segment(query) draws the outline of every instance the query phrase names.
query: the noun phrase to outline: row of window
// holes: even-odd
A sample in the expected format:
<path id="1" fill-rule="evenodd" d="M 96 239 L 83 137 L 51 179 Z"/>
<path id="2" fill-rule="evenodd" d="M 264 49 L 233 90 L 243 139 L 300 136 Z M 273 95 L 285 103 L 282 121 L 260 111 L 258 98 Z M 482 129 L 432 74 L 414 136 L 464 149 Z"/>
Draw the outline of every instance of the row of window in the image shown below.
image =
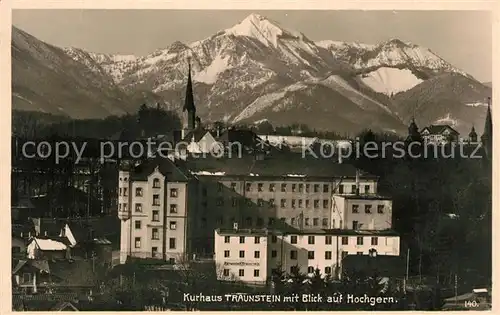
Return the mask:
<path id="1" fill-rule="evenodd" d="M 230 270 L 228 269 L 224 269 L 223 272 L 223 276 L 225 277 L 229 277 L 230 275 Z M 239 269 L 238 273 L 239 277 L 244 277 L 245 275 L 244 269 Z M 255 269 L 253 273 L 254 277 L 260 277 L 260 270 L 256 269 Z"/>
<path id="2" fill-rule="evenodd" d="M 364 205 L 364 211 L 367 215 L 368 214 L 372 213 L 372 205 L 368 204 Z M 385 205 L 377 205 L 377 213 L 381 214 L 385 213 L 384 212 Z M 352 207 L 352 213 L 359 213 L 359 205 L 353 204 Z"/>
<path id="3" fill-rule="evenodd" d="M 176 221 L 171 221 L 170 220 L 169 225 L 170 230 L 176 230 L 177 225 Z M 140 220 L 136 220 L 135 223 L 135 229 L 141 229 L 142 225 Z M 154 231 L 157 230 L 155 231 L 159 230 L 156 228 L 151 229 Z"/>
<path id="4" fill-rule="evenodd" d="M 299 267 L 297 266 L 291 266 L 290 269 L 290 273 L 293 273 L 291 274 L 298 272 Z M 314 273 L 315 269 L 313 266 L 309 266 L 307 270 L 308 275 L 309 274 Z M 324 272 L 326 274 L 331 274 L 332 272 L 332 267 L 325 267 Z M 273 268 L 273 272 L 275 271 Z"/>
<path id="5" fill-rule="evenodd" d="M 170 204 L 169 211 L 172 214 L 177 214 L 178 212 L 178 208 L 177 204 Z M 159 210 L 152 210 L 152 214 L 153 218 L 152 221 L 159 221 Z M 135 203 L 135 212 L 142 212 L 143 210 L 143 208 L 142 203 Z M 124 212 L 126 210 L 125 208 Z"/>
<path id="6" fill-rule="evenodd" d="M 169 193 L 170 197 L 174 198 L 178 197 L 178 189 L 176 188 L 171 188 Z M 135 190 L 135 196 L 138 197 L 142 197 L 143 195 L 143 188 L 141 187 L 137 187 Z M 126 190 L 126 188 L 123 189 Z M 121 190 L 121 188 L 119 189 Z M 120 192 L 121 195 L 121 191 Z"/>
<path id="7" fill-rule="evenodd" d="M 280 192 L 287 192 L 287 186 L 291 185 L 291 192 L 297 192 L 301 193 L 304 192 L 308 193 L 311 191 L 310 187 L 312 186 L 312 191 L 315 193 L 320 193 L 320 184 L 312 184 L 314 185 L 307 184 L 290 184 L 282 183 L 280 186 Z M 269 183 L 267 186 L 267 191 L 272 192 L 276 191 L 276 183 Z M 330 185 L 326 184 L 322 184 L 322 192 L 327 194 L 330 190 Z M 257 183 L 257 192 L 264 192 L 264 183 Z M 251 191 L 254 184 L 252 183 L 245 183 L 245 189 L 247 192 Z M 344 185 L 341 184 L 337 186 L 335 190 L 339 193 L 344 193 Z M 225 186 L 221 183 L 218 183 L 218 192 L 222 192 Z M 364 192 L 368 194 L 370 191 L 370 185 L 364 185 Z M 236 190 L 237 183 L 233 182 L 229 184 L 232 190 Z M 351 187 L 351 192 L 356 192 L 358 186 L 354 184 Z M 204 190 L 202 194 L 206 195 L 206 190 Z"/>
<path id="8" fill-rule="evenodd" d="M 298 235 L 290 235 L 290 244 L 298 244 Z M 345 236 L 341 236 L 341 245 L 349 245 L 349 237 Z M 325 245 L 332 245 L 332 236 L 328 235 L 325 238 Z M 356 245 L 363 245 L 364 240 L 363 242 L 364 236 L 358 236 L 356 241 Z M 315 236 L 311 235 L 308 238 L 308 244 L 315 244 L 315 240 L 316 240 Z M 371 245 L 378 245 L 378 237 L 371 237 Z M 224 243 L 229 244 L 231 241 L 231 236 L 224 236 Z M 271 243 L 277 243 L 278 239 L 276 235 L 271 235 Z M 244 244 L 246 240 L 246 236 L 239 236 L 239 243 Z M 259 244 L 261 237 L 258 236 L 254 237 L 254 244 Z"/>
<path id="9" fill-rule="evenodd" d="M 266 200 L 258 198 L 255 203 L 252 199 L 247 199 L 232 197 L 231 202 L 232 207 L 237 207 L 239 203 L 246 203 L 247 206 L 251 206 L 255 204 L 259 207 L 264 207 L 266 204 Z M 290 208 L 310 208 L 311 204 L 309 199 L 304 200 L 302 199 L 291 199 Z M 222 197 L 218 197 L 216 200 L 216 206 L 224 206 L 226 200 Z M 280 208 L 287 208 L 287 199 L 280 199 Z M 316 198 L 313 202 L 313 207 L 316 209 L 320 208 L 320 200 Z M 329 200 L 325 198 L 322 202 L 322 208 L 327 209 L 329 205 Z M 271 207 L 275 205 L 275 199 L 270 198 L 267 202 L 267 205 Z"/>
<path id="10" fill-rule="evenodd" d="M 176 249 L 176 238 L 169 238 L 169 249 Z M 135 247 L 136 249 L 141 248 L 141 237 L 135 237 L 134 241 L 135 243 Z M 154 248 L 158 249 L 155 247 L 154 247 Z"/>

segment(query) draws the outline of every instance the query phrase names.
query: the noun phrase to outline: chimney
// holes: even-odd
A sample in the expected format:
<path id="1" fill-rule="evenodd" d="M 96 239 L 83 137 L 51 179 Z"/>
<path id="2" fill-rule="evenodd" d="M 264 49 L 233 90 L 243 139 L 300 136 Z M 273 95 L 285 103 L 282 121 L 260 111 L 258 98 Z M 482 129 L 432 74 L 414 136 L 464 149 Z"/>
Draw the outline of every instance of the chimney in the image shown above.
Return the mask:
<path id="1" fill-rule="evenodd" d="M 359 181 L 360 173 L 359 169 L 356 169 L 356 195 L 359 195 L 360 191 L 360 185 Z"/>
<path id="2" fill-rule="evenodd" d="M 47 236 L 48 232 L 47 234 L 47 231 L 44 231 L 44 236 Z"/>
<path id="3" fill-rule="evenodd" d="M 236 232 L 238 229 L 238 224 L 239 223 L 235 222 L 233 224 L 233 228 Z"/>

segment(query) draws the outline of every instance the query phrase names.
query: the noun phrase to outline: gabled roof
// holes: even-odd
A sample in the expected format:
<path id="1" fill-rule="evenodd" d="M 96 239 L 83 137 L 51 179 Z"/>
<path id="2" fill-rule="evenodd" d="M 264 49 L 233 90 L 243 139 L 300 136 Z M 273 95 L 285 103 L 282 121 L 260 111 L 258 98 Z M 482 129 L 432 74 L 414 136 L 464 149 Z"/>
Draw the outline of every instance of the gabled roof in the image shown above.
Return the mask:
<path id="1" fill-rule="evenodd" d="M 40 250 L 45 251 L 59 251 L 66 250 L 67 248 L 67 244 L 65 244 L 64 239 L 60 238 L 56 240 L 52 238 L 45 238 L 35 237 L 29 242 L 36 242 L 37 245 Z"/>
<path id="2" fill-rule="evenodd" d="M 14 268 L 12 272 L 12 274 L 16 274 L 20 271 L 26 266 L 31 267 L 42 272 L 49 273 L 50 273 L 50 267 L 47 260 L 38 260 L 30 259 L 28 260 L 20 260 Z"/>
<path id="3" fill-rule="evenodd" d="M 152 174 L 157 167 L 159 172 L 165 176 L 166 176 L 169 181 L 178 181 L 180 182 L 189 180 L 189 175 L 186 174 L 169 159 L 158 156 L 157 157 L 146 161 L 134 167 L 131 171 L 131 180 L 147 180 L 148 176 Z"/>
<path id="4" fill-rule="evenodd" d="M 196 129 L 194 130 L 187 133 L 187 134 L 182 141 L 190 143 L 193 139 L 194 136 L 194 142 L 198 142 L 210 131 L 203 129 Z"/>
<path id="5" fill-rule="evenodd" d="M 53 307 L 52 307 L 51 311 L 80 311 L 70 302 L 64 301 L 66 302 L 59 302 Z"/>
<path id="6" fill-rule="evenodd" d="M 422 129 L 422 133 L 424 130 L 428 130 L 430 134 L 441 134 L 447 129 L 451 130 L 453 133 L 458 134 L 460 133 L 458 132 L 450 126 L 448 125 L 431 125 Z"/>

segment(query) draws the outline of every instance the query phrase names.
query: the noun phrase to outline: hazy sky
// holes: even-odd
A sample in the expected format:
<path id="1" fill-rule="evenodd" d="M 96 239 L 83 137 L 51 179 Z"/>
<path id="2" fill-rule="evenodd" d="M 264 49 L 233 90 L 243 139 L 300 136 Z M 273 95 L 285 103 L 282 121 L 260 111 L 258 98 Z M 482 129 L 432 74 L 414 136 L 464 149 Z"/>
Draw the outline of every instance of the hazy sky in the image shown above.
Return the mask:
<path id="1" fill-rule="evenodd" d="M 492 19 L 489 12 L 479 11 L 253 11 L 276 21 L 285 27 L 300 31 L 313 40 L 329 39 L 343 41 L 355 41 L 374 44 L 392 38 L 397 38 L 429 48 L 447 61 L 469 73 L 481 81 L 491 81 L 492 73 Z M 13 10 L 13 24 L 44 41 L 59 46 L 73 46 L 95 52 L 145 55 L 168 45 L 177 40 L 188 43 L 208 37 L 219 31 L 234 25 L 253 12 L 247 11 L 202 10 L 190 11 L 165 10 L 80 10 Z"/>

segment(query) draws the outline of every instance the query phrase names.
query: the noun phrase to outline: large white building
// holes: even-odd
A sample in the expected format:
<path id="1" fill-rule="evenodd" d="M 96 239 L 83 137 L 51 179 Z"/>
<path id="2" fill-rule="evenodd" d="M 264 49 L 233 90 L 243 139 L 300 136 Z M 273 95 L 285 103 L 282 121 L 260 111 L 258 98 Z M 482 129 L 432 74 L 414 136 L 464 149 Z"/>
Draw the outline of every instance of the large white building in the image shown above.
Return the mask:
<path id="1" fill-rule="evenodd" d="M 400 240 L 398 234 L 391 230 L 375 231 L 361 231 L 334 229 L 312 231 L 308 230 L 296 231 L 284 231 L 261 229 L 252 230 L 248 229 L 216 229 L 215 234 L 215 261 L 218 271 L 219 279 L 231 281 L 237 280 L 249 283 L 264 283 L 268 281 L 273 269 L 280 268 L 286 273 L 290 273 L 297 267 L 302 274 L 311 274 L 318 268 L 323 275 L 328 274 L 337 278 L 340 274 L 343 259 L 348 255 L 369 255 L 371 250 L 382 256 L 400 256 Z"/>

